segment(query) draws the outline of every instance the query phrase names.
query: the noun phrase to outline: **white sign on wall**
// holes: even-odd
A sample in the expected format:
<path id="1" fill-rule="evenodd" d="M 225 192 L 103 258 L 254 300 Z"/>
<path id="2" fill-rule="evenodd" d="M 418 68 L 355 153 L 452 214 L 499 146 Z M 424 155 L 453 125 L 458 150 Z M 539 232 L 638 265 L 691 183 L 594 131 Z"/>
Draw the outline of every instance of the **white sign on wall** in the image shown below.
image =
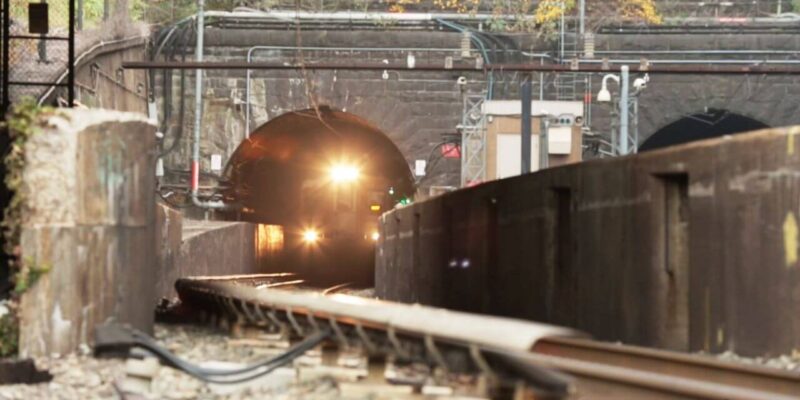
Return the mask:
<path id="1" fill-rule="evenodd" d="M 426 160 L 423 160 L 419 159 L 415 161 L 415 175 L 418 176 L 425 176 L 426 172 Z"/>
<path id="2" fill-rule="evenodd" d="M 211 157 L 211 170 L 214 171 L 220 171 L 222 168 L 222 158 L 220 154 L 212 154 Z"/>

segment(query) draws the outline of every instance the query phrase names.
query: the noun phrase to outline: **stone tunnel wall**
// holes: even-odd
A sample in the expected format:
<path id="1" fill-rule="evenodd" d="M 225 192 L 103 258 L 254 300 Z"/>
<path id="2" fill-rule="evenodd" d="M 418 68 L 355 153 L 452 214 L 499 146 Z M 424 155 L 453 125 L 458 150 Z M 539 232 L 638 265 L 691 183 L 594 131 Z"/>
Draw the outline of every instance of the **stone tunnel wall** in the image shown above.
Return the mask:
<path id="1" fill-rule="evenodd" d="M 444 132 L 454 132 L 461 119 L 461 89 L 455 82 L 459 73 L 391 73 L 385 81 L 379 72 L 328 71 L 324 72 L 253 71 L 251 129 L 283 113 L 312 106 L 306 89 L 316 94 L 317 102 L 354 113 L 378 126 L 395 141 L 412 166 L 415 159 L 426 159 Z M 388 60 L 403 63 L 408 51 L 323 51 L 312 47 L 433 49 L 437 51 L 414 51 L 418 62 L 442 62 L 445 55 L 453 55 L 460 45 L 461 35 L 443 30 L 417 31 L 346 31 L 302 31 L 299 38 L 293 30 L 255 31 L 208 29 L 206 33 L 206 59 L 212 61 L 245 61 L 250 47 L 267 46 L 272 48 L 255 51 L 253 60 L 268 62 L 295 62 L 301 55 L 291 48 L 299 43 L 308 48 L 302 54 L 303 59 L 336 62 L 363 62 Z M 795 99 L 800 95 L 800 78 L 789 76 L 702 76 L 654 75 L 647 90 L 640 97 L 640 143 L 660 128 L 687 115 L 703 112 L 707 108 L 726 109 L 776 127 L 800 123 Z M 744 33 L 694 35 L 685 33 L 655 34 L 636 33 L 631 35 L 613 34 L 596 35 L 597 52 L 623 50 L 629 53 L 610 55 L 638 63 L 639 57 L 667 59 L 693 58 L 697 59 L 740 58 L 745 56 L 731 54 L 722 55 L 711 53 L 690 55 L 656 54 L 651 51 L 758 50 L 796 51 L 800 49 L 798 35 L 775 33 L 768 34 Z M 209 171 L 210 154 L 221 154 L 224 162 L 245 136 L 244 110 L 245 71 L 210 70 L 205 73 L 203 138 L 201 146 L 203 170 Z M 178 96 L 179 74 L 176 70 L 172 75 L 174 114 L 169 123 L 168 138 L 177 136 L 179 99 L 187 100 L 183 122 L 183 138 L 189 137 L 193 124 L 194 72 L 187 73 L 185 96 Z M 457 159 L 446 159 L 422 182 L 422 186 L 458 184 L 460 164 Z M 575 91 L 555 88 L 555 74 L 544 74 L 544 99 L 583 100 L 585 85 L 578 82 Z M 495 99 L 517 99 L 521 73 L 504 73 L 495 75 Z M 593 130 L 608 135 L 612 118 L 609 105 L 594 103 L 591 108 Z M 167 160 L 168 172 L 188 171 L 189 142 L 185 139 Z M 554 50 L 555 46 L 524 36 L 516 36 L 521 48 L 531 53 Z M 464 75 L 472 81 L 465 92 L 478 93 L 486 87 L 486 75 L 475 73 Z M 602 75 L 592 75 L 590 94 L 599 92 Z M 570 98 L 559 97 L 559 91 L 571 93 Z M 523 57 L 523 61 L 539 62 L 538 58 Z M 768 56 L 790 59 L 792 54 Z M 539 84 L 539 75 L 534 73 L 534 86 Z M 192 59 L 194 52 L 190 48 L 186 59 Z M 159 73 L 156 77 L 158 85 L 163 84 Z M 611 89 L 615 94 L 618 88 L 612 84 Z M 580 82 L 587 76 L 577 75 Z"/>
<path id="2" fill-rule="evenodd" d="M 42 130 L 33 136 L 25 145 L 26 163 L 21 192 L 25 198 L 21 243 L 21 259 L 31 268 L 47 270 L 20 298 L 20 354 L 24 356 L 66 353 L 91 342 L 95 325 L 109 321 L 126 323 L 145 331 L 152 331 L 155 281 L 154 233 L 154 203 L 155 127 L 141 115 L 101 110 L 60 110 L 42 120 Z"/>
<path id="3" fill-rule="evenodd" d="M 747 355 L 789 354 L 800 347 L 800 270 L 798 255 L 798 216 L 800 212 L 800 127 L 726 137 L 618 159 L 592 161 L 484 184 L 383 214 L 376 266 L 376 294 L 382 298 L 541 321 L 582 329 L 599 339 L 681 350 L 720 352 L 728 350 Z"/>
<path id="4" fill-rule="evenodd" d="M 455 133 L 462 114 L 462 89 L 456 82 L 460 74 L 456 72 L 435 73 L 389 72 L 389 79 L 383 79 L 381 71 L 252 71 L 251 94 L 251 131 L 271 119 L 287 112 L 311 108 L 315 105 L 324 105 L 358 115 L 385 132 L 398 146 L 412 166 L 415 159 L 427 159 L 432 148 L 442 140 L 442 134 Z M 460 34 L 440 32 L 372 32 L 320 31 L 302 33 L 302 45 L 312 48 L 303 52 L 304 59 L 334 62 L 379 62 L 406 63 L 407 50 L 357 50 L 367 48 L 379 49 L 388 48 L 410 49 L 415 54 L 417 63 L 442 62 L 445 55 L 459 55 Z M 245 112 L 246 70 L 208 70 L 204 76 L 203 138 L 201 145 L 203 171 L 209 171 L 211 154 L 222 154 L 224 164 L 245 136 Z M 208 61 L 245 61 L 250 47 L 258 45 L 273 46 L 253 53 L 253 61 L 286 63 L 300 56 L 290 48 L 298 43 L 294 32 L 278 31 L 252 31 L 207 29 L 205 57 Z M 443 174 L 425 181 L 424 185 L 449 185 L 459 182 L 460 162 L 456 159 L 444 159 L 436 169 Z M 194 123 L 194 71 L 186 75 L 185 111 L 183 129 L 184 138 L 191 134 Z M 168 169 L 188 170 L 189 143 L 185 140 L 166 162 Z M 484 89 L 485 83 L 482 73 L 464 74 L 472 80 L 464 89 L 468 94 Z M 174 111 L 180 110 L 179 93 L 180 72 L 175 72 L 172 77 Z M 174 137 L 179 121 L 175 114 L 170 123 L 169 137 Z M 324 51 L 312 49 L 316 46 L 350 48 L 355 50 Z M 308 92 L 315 94 L 313 102 L 308 96 Z"/>
<path id="5" fill-rule="evenodd" d="M 698 113 L 710 108 L 723 109 L 752 118 L 774 127 L 790 126 L 800 123 L 800 115 L 797 111 L 800 98 L 800 76 L 726 75 L 679 75 L 659 74 L 650 76 L 651 80 L 646 90 L 640 95 L 639 106 L 640 115 L 639 119 L 640 143 L 661 128 L 685 116 Z M 752 58 L 755 63 L 765 58 L 794 60 L 800 48 L 800 38 L 795 33 L 743 33 L 687 34 L 683 33 L 633 34 L 610 34 L 598 35 L 596 42 L 597 58 L 606 57 L 631 60 L 638 65 L 640 57 L 652 60 L 662 59 L 729 60 Z M 594 103 L 592 107 L 592 126 L 601 132 L 607 132 L 611 121 L 610 106 L 606 104 Z M 596 95 L 601 87 L 601 75 L 596 75 L 592 81 L 591 94 Z M 753 50 L 763 52 L 776 51 L 776 54 L 734 54 L 735 50 Z M 607 54 L 601 52 L 625 50 L 626 54 Z M 618 93 L 618 86 L 612 83 L 609 88 L 614 93 Z M 693 51 L 701 54 L 678 54 L 682 51 Z M 632 75 L 631 81 L 637 77 Z"/>

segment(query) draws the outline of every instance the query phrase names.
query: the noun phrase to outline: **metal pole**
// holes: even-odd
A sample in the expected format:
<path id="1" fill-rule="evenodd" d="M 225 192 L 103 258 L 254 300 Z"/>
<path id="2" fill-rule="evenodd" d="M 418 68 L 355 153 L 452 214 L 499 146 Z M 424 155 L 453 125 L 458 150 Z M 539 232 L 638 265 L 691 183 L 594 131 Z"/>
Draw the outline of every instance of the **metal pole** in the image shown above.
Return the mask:
<path id="1" fill-rule="evenodd" d="M 84 20 L 84 0 L 77 0 L 78 4 L 77 5 L 77 30 L 83 30 Z"/>
<path id="2" fill-rule="evenodd" d="M 75 18 L 76 14 L 75 5 L 75 1 L 71 0 L 67 0 L 69 4 L 68 9 L 69 16 L 68 17 L 68 56 L 67 60 L 68 64 L 67 66 L 68 74 L 67 82 L 68 100 L 69 107 L 73 107 L 75 98 Z"/>
<path id="3" fill-rule="evenodd" d="M 629 112 L 629 70 L 628 66 L 622 66 L 620 79 L 621 89 L 620 97 L 619 101 L 620 115 L 619 144 L 619 152 L 621 155 L 625 155 L 629 153 L 629 134 L 628 130 Z"/>
<path id="4" fill-rule="evenodd" d="M 203 86 L 203 70 L 197 68 L 195 82 L 195 118 L 193 130 L 192 152 L 191 173 L 192 174 L 191 185 L 192 197 L 196 198 L 198 193 L 199 181 L 200 144 L 203 104 L 202 94 Z M 204 19 L 204 0 L 198 0 L 198 10 L 196 24 L 197 24 L 196 53 L 196 62 L 203 62 Z"/>
<path id="5" fill-rule="evenodd" d="M 231 210 L 235 210 L 237 206 L 227 205 L 220 201 L 202 201 L 198 198 L 199 186 L 200 160 L 200 145 L 203 104 L 202 89 L 203 91 L 203 68 L 196 69 L 195 106 L 195 112 L 194 131 L 192 143 L 191 180 L 191 196 L 192 204 L 203 209 Z M 196 59 L 198 63 L 202 63 L 203 59 L 204 19 L 204 0 L 198 0 L 197 29 Z"/>
<path id="6" fill-rule="evenodd" d="M 639 135 L 639 131 L 638 108 L 638 96 L 633 97 L 633 113 L 632 117 L 633 125 L 633 129 L 634 135 L 632 151 L 634 153 L 638 153 Z"/>
<path id="7" fill-rule="evenodd" d="M 564 59 L 565 47 L 564 43 L 565 39 L 565 4 L 563 0 L 560 4 L 561 8 L 560 27 L 560 54 L 559 59 L 563 61 Z"/>
<path id="8" fill-rule="evenodd" d="M 581 36 L 582 38 L 585 32 L 585 0 L 580 0 L 579 3 L 579 32 Z"/>
<path id="9" fill-rule="evenodd" d="M 3 0 L 3 21 L 2 34 L 3 38 L 2 45 L 2 108 L 0 117 L 4 120 L 10 104 L 9 87 L 9 71 L 10 73 L 9 62 L 10 58 L 9 51 L 9 43 L 10 41 L 8 37 L 10 33 L 10 0 Z"/>
<path id="10" fill-rule="evenodd" d="M 549 162 L 549 115 L 542 115 L 540 125 L 540 140 L 539 147 L 540 151 L 539 158 L 539 169 L 542 170 L 548 168 Z"/>
<path id="11" fill-rule="evenodd" d="M 521 93 L 521 105 L 522 109 L 521 116 L 521 174 L 525 174 L 531 172 L 531 105 L 532 101 L 531 88 L 531 76 L 526 74 L 522 82 Z"/>

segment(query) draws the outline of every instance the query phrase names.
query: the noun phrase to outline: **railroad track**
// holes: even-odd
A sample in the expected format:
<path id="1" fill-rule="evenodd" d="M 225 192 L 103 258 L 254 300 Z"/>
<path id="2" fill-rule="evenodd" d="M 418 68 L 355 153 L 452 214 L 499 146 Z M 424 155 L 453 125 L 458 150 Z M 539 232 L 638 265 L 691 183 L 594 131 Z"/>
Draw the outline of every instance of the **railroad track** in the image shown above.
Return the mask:
<path id="1" fill-rule="evenodd" d="M 359 348 L 372 355 L 407 362 L 423 363 L 441 375 L 465 374 L 482 377 L 485 397 L 493 398 L 692 398 L 715 399 L 800 399 L 800 375 L 772 369 L 741 365 L 705 357 L 591 341 L 579 332 L 552 326 L 504 318 L 482 316 L 415 305 L 402 304 L 331 293 L 341 289 L 337 286 L 324 291 L 326 295 L 297 283 L 293 276 L 258 276 L 181 279 L 175 284 L 182 301 L 188 306 L 227 319 L 236 324 L 249 324 L 290 337 L 300 338 L 322 330 L 330 330 L 332 342 L 345 349 Z"/>

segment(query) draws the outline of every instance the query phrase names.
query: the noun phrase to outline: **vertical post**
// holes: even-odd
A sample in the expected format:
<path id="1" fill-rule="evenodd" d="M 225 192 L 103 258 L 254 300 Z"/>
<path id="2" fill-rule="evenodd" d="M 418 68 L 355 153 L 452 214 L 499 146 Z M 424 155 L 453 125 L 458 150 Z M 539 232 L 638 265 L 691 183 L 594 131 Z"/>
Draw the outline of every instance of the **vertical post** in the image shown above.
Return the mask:
<path id="1" fill-rule="evenodd" d="M 77 0 L 77 8 L 76 13 L 77 11 L 76 20 L 77 18 L 76 25 L 76 29 L 79 31 L 83 30 L 84 22 L 84 5 L 85 1 L 83 0 Z"/>
<path id="2" fill-rule="evenodd" d="M 561 10 L 560 25 L 560 55 L 558 59 L 563 60 L 565 56 L 565 43 L 564 45 L 565 37 L 565 2 L 561 0 L 560 5 Z"/>
<path id="3" fill-rule="evenodd" d="M 638 110 L 638 96 L 634 96 L 632 103 L 633 113 L 632 117 L 633 125 L 633 131 L 634 133 L 633 138 L 633 142 L 632 153 L 638 153 L 639 135 Z"/>
<path id="4" fill-rule="evenodd" d="M 580 34 L 582 38 L 585 32 L 585 0 L 580 0 L 579 3 L 579 34 Z"/>
<path id="5" fill-rule="evenodd" d="M 10 48 L 9 44 L 10 24 L 10 0 L 2 0 L 3 9 L 2 46 L 2 110 L 0 110 L 2 113 L 1 117 L 4 121 L 10 103 L 9 88 L 9 74 L 10 70 L 9 65 L 9 52 Z"/>
<path id="6" fill-rule="evenodd" d="M 75 5 L 75 0 L 68 0 L 69 5 L 68 8 L 68 30 L 69 28 L 68 37 L 68 55 L 67 59 L 68 81 L 67 83 L 68 87 L 68 106 L 73 108 L 75 97 L 75 18 L 76 14 Z"/>
<path id="7" fill-rule="evenodd" d="M 549 164 L 549 115 L 542 114 L 541 118 L 540 127 L 539 152 L 539 169 L 542 170 L 548 168 Z"/>
<path id="8" fill-rule="evenodd" d="M 525 174 L 531 172 L 531 104 L 532 100 L 531 89 L 531 76 L 526 74 L 522 81 L 521 94 L 521 105 L 522 109 L 521 114 L 521 174 Z"/>
<path id="9" fill-rule="evenodd" d="M 196 198 L 198 193 L 199 185 L 199 173 L 200 143 L 203 101 L 202 97 L 203 83 L 203 70 L 199 68 L 196 70 L 195 95 L 195 118 L 193 130 L 191 174 L 192 174 L 191 185 L 192 197 Z M 200 64 L 203 60 L 204 19 L 204 0 L 198 0 L 198 10 L 196 20 L 197 27 L 196 60 Z"/>
<path id="10" fill-rule="evenodd" d="M 109 17 L 110 13 L 110 0 L 104 0 L 103 3 L 103 21 L 107 21 Z"/>
<path id="11" fill-rule="evenodd" d="M 245 133 L 244 135 L 245 139 L 249 138 L 250 132 L 250 123 L 251 105 L 250 101 L 251 81 L 251 70 L 247 68 L 246 73 L 246 79 L 245 102 Z M 252 54 L 256 48 L 252 47 L 248 50 L 247 57 L 247 62 L 250 63 L 251 61 Z"/>
<path id="12" fill-rule="evenodd" d="M 620 155 L 625 155 L 629 153 L 629 134 L 628 130 L 629 114 L 629 67 L 626 65 L 621 67 L 621 77 L 620 75 L 621 92 L 619 101 L 620 117 L 619 142 L 619 151 Z"/>

